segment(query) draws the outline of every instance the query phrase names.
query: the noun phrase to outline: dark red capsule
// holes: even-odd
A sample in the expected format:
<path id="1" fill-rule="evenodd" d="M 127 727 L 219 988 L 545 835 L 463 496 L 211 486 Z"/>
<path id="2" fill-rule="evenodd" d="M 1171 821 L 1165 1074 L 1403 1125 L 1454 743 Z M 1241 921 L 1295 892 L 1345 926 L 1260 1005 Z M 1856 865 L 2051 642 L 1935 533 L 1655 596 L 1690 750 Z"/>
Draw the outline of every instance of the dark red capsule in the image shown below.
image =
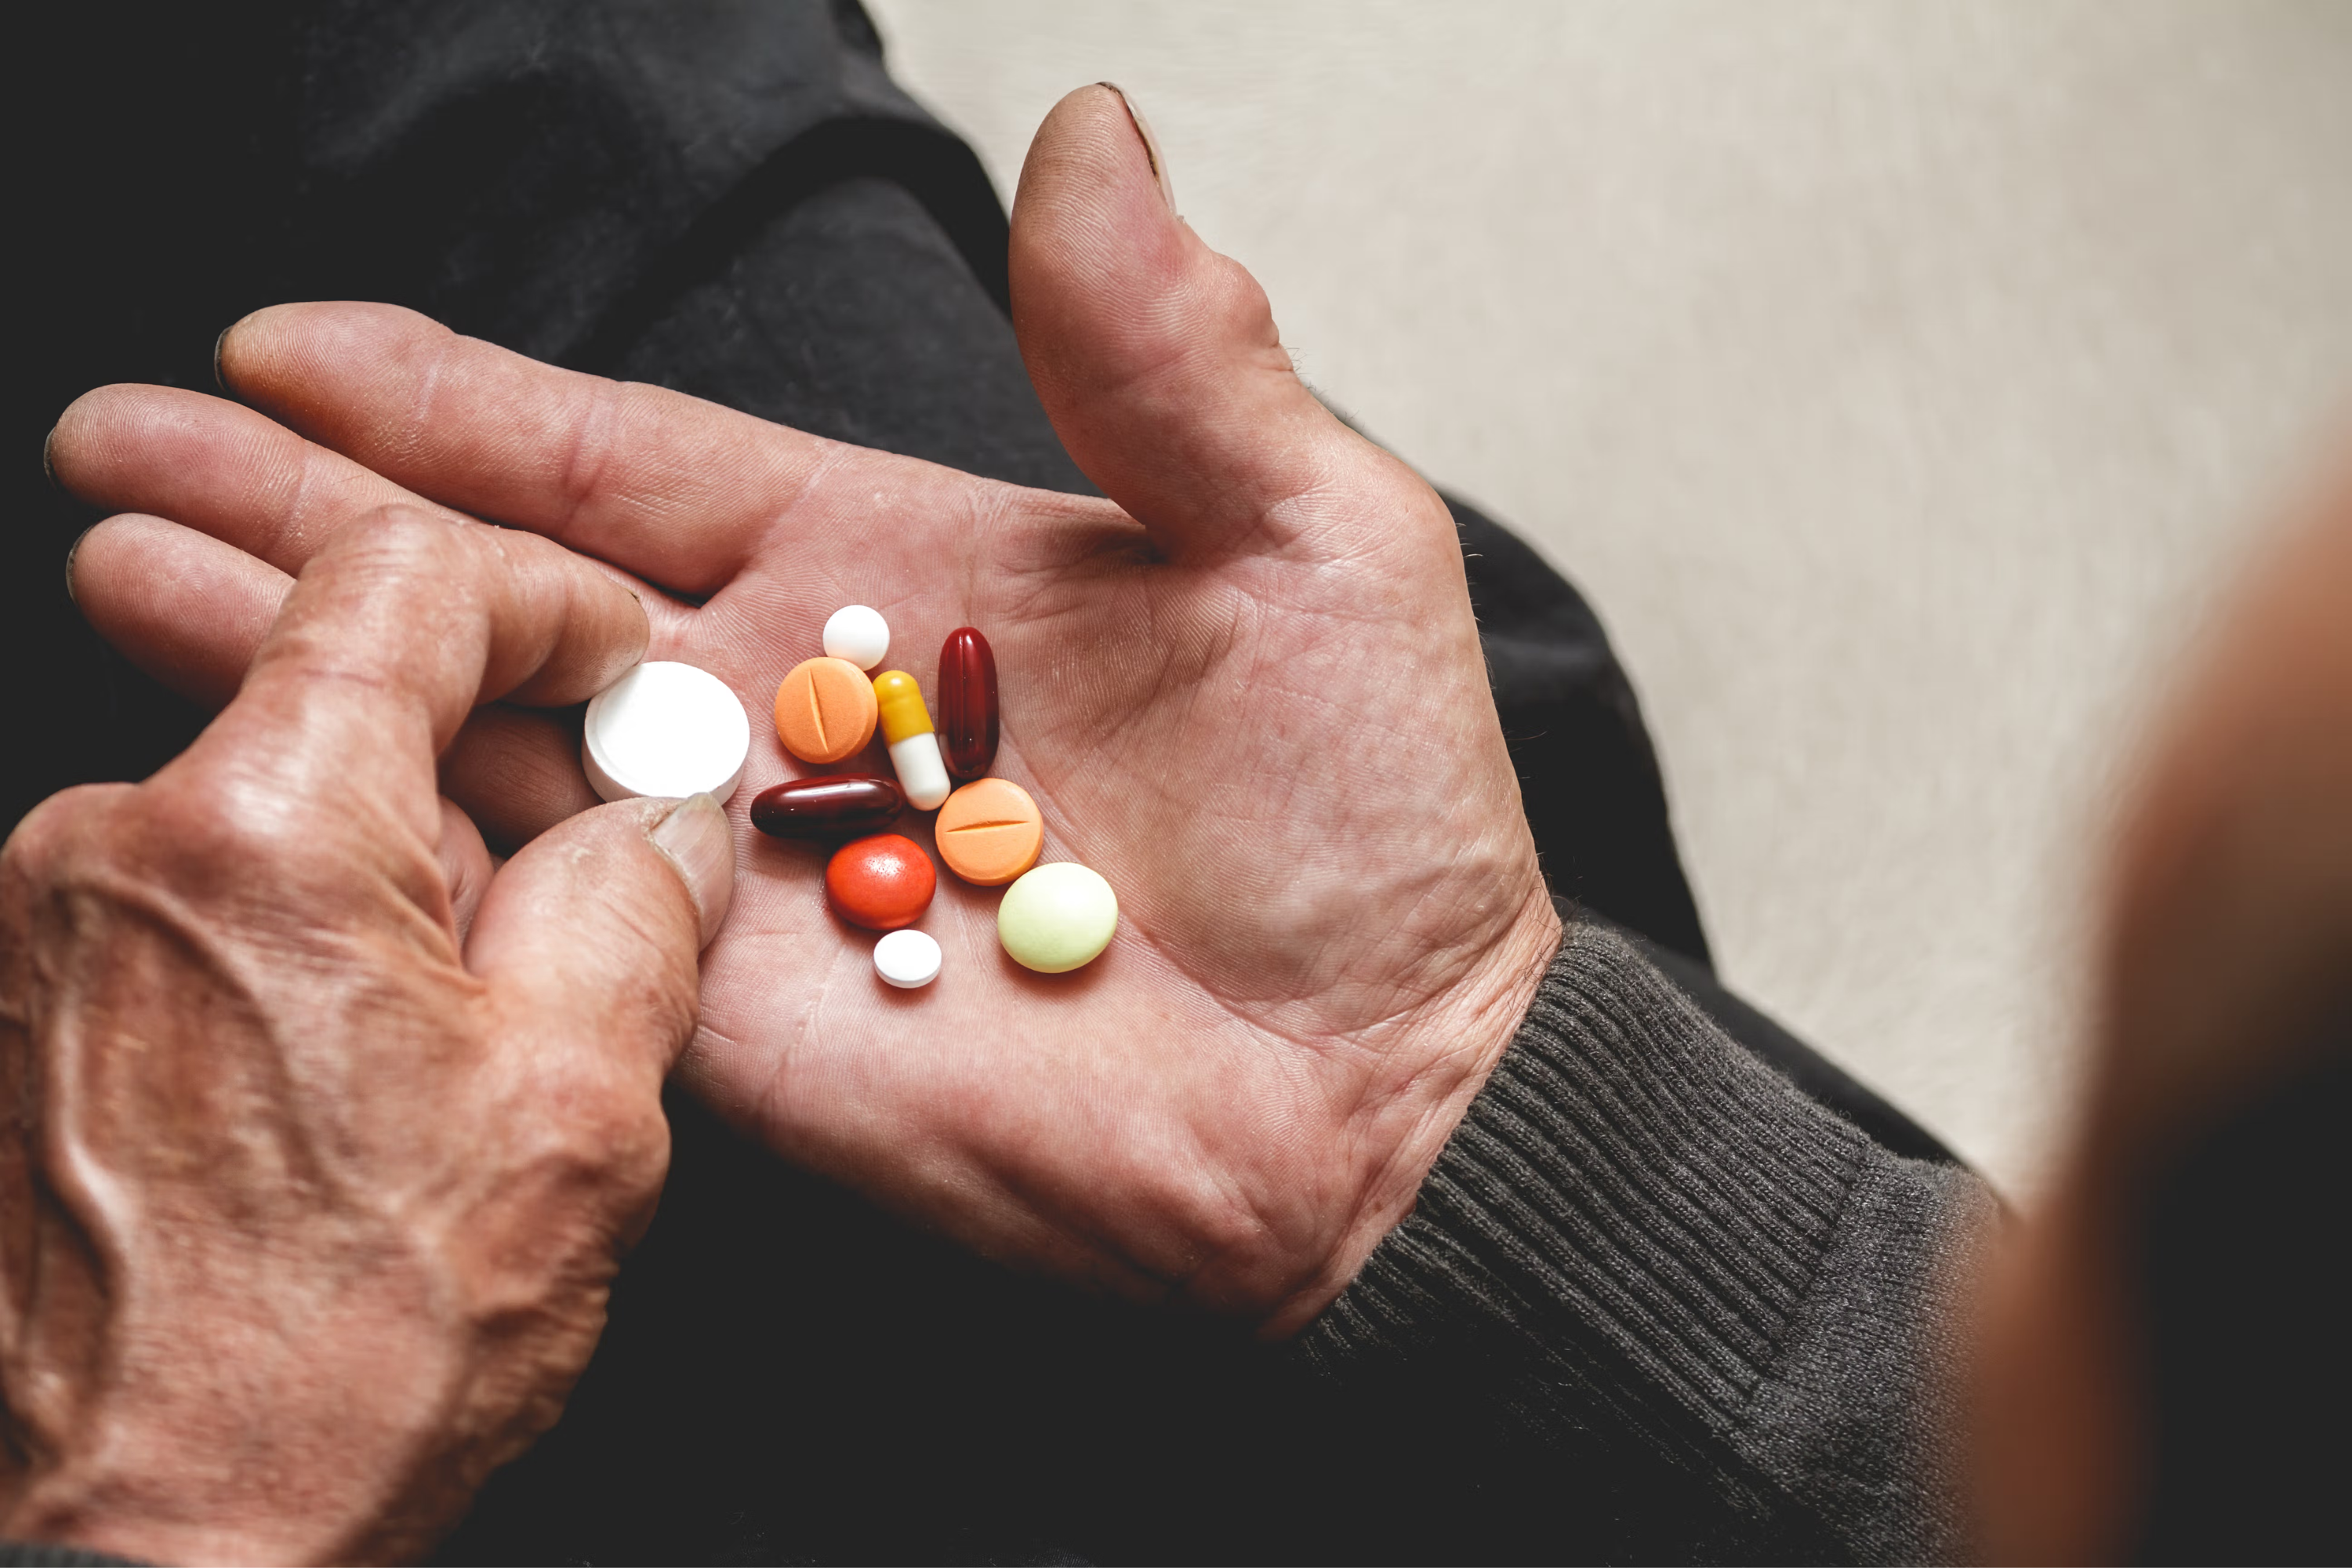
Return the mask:
<path id="1" fill-rule="evenodd" d="M 998 689 L 995 664 L 990 645 L 977 629 L 967 626 L 950 632 L 942 648 L 938 684 L 939 710 L 937 726 L 940 748 L 949 771 L 958 779 L 973 780 L 987 774 L 999 742 Z"/>
<path id="2" fill-rule="evenodd" d="M 861 837 L 888 826 L 904 806 L 903 794 L 892 780 L 869 776 L 821 776 L 782 783 L 758 794 L 749 812 L 754 826 L 773 837 L 799 839 Z"/>

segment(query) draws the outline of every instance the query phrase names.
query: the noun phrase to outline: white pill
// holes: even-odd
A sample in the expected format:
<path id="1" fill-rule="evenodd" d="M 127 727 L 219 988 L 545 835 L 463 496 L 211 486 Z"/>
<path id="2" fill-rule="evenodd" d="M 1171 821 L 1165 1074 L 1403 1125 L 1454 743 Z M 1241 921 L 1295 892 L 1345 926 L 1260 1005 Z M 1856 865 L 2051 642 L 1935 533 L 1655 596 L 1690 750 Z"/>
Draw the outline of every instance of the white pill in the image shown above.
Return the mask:
<path id="1" fill-rule="evenodd" d="M 934 732 L 927 731 L 889 743 L 888 752 L 904 795 L 912 807 L 926 811 L 939 808 L 952 792 L 953 784 L 946 770 Z"/>
<path id="2" fill-rule="evenodd" d="M 672 660 L 641 663 L 589 702 L 583 724 L 583 763 L 591 784 L 606 802 L 638 797 L 682 797 L 706 792 L 725 802 L 740 783 L 750 751 L 751 723 L 740 700 L 721 679 L 698 668 Z"/>
<path id="3" fill-rule="evenodd" d="M 873 959 L 877 973 L 887 984 L 898 988 L 918 988 L 930 984 L 940 973 L 942 963 L 941 950 L 936 941 L 925 932 L 911 929 L 900 929 L 883 935 L 875 946 Z"/>
<path id="4" fill-rule="evenodd" d="M 878 612 L 866 605 L 849 605 L 834 612 L 824 627 L 822 640 L 824 653 L 869 671 L 883 660 L 888 649 L 891 636 L 886 621 Z"/>

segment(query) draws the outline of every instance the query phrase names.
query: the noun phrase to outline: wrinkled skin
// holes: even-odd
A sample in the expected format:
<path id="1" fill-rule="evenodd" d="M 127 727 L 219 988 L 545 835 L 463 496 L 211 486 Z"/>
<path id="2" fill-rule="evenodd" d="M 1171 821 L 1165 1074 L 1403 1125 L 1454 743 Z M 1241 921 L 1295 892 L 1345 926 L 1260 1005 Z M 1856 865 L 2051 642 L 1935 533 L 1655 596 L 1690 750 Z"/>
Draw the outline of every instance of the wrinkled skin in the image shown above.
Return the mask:
<path id="1" fill-rule="evenodd" d="M 659 1088 L 695 1020 L 698 946 L 723 916 L 731 871 L 725 819 L 712 803 L 631 802 L 572 818 L 496 871 L 478 831 L 436 791 L 435 757 L 481 697 L 574 701 L 638 658 L 647 635 L 643 611 L 605 576 L 541 540 L 398 510 L 357 516 L 309 563 L 236 699 L 187 752 L 143 784 L 88 786 L 52 797 L 15 829 L 0 860 L 0 1536 L 76 1543 L 163 1562 L 397 1558 L 421 1552 L 461 1512 L 483 1475 L 551 1422 L 598 1337 L 615 1258 L 649 1216 L 668 1158 Z"/>
<path id="2" fill-rule="evenodd" d="M 728 679 L 756 718 L 754 758 L 734 803 L 739 873 L 733 919 L 705 957 L 700 1026 L 680 1070 L 698 1093 L 769 1146 L 992 1255 L 1144 1299 L 1176 1298 L 1285 1333 L 1319 1311 L 1396 1220 L 1517 1024 L 1558 937 L 1489 693 L 1449 514 L 1417 476 L 1330 418 L 1296 378 L 1258 287 L 1177 219 L 1122 100 L 1099 87 L 1066 99 L 1042 128 L 1021 181 L 1011 253 L 1017 335 L 1048 413 L 1108 501 L 1031 491 L 812 437 L 664 391 L 539 366 L 387 306 L 281 306 L 239 323 L 219 351 L 224 384 L 255 408 L 156 388 L 106 388 L 74 405 L 51 441 L 53 471 L 78 495 L 124 512 L 84 542 L 73 582 L 90 619 L 146 667 L 214 699 L 232 689 L 287 578 L 367 510 L 412 497 L 548 537 L 627 575 L 652 619 L 652 657 L 689 660 Z M 776 684 L 844 603 L 879 607 L 895 637 L 888 660 L 930 686 L 944 635 L 969 623 L 990 636 L 1002 676 L 1003 740 L 994 770 L 1031 790 L 1047 819 L 1047 856 L 1094 866 L 1118 891 L 1123 926 L 1102 959 L 1067 976 L 1033 976 L 998 950 L 994 892 L 943 879 L 925 924 L 947 951 L 942 978 L 913 994 L 876 984 L 866 940 L 825 911 L 820 850 L 767 841 L 742 826 L 753 793 L 796 773 L 765 722 Z M 443 786 L 497 841 L 524 842 L 588 804 L 571 729 L 502 707 L 476 721 L 444 763 Z M 887 772 L 879 743 L 855 768 Z"/>

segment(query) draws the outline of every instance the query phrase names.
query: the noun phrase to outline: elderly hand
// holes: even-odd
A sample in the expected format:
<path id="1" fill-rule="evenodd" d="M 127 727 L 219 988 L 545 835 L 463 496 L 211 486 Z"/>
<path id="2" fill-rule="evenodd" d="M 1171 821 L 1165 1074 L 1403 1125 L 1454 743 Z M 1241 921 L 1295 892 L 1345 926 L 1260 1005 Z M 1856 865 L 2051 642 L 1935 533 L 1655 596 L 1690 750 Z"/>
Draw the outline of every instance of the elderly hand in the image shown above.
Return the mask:
<path id="1" fill-rule="evenodd" d="M 284 306 L 240 322 L 219 353 L 226 384 L 291 429 L 225 402 L 157 389 L 113 388 L 79 402 L 51 444 L 59 479 L 93 502 L 166 515 L 92 537 L 77 557 L 76 593 L 93 621 L 142 662 L 198 692 L 231 689 L 287 579 L 362 513 L 415 497 L 543 534 L 644 582 L 654 654 L 712 669 L 759 715 L 839 605 L 874 604 L 894 628 L 890 660 L 928 681 L 944 634 L 970 623 L 992 638 L 1003 680 L 1003 742 L 994 771 L 1028 787 L 1047 816 L 1047 856 L 1096 867 L 1119 893 L 1124 926 L 1103 959 L 1064 977 L 1029 974 L 997 949 L 994 891 L 943 880 L 925 923 L 949 954 L 942 979 L 920 994 L 889 992 L 820 897 L 821 853 L 743 833 L 735 917 L 706 958 L 701 1026 L 682 1069 L 699 1094 L 773 1148 L 992 1254 L 1144 1297 L 1177 1296 L 1286 1332 L 1322 1309 L 1395 1222 L 1519 1021 L 1559 935 L 1491 700 L 1449 512 L 1415 474 L 1335 421 L 1297 381 L 1255 282 L 1177 220 L 1120 98 L 1097 87 L 1063 100 L 1032 147 L 1013 222 L 1014 322 L 1034 381 L 1068 447 L 1109 501 L 1026 490 L 799 434 L 671 393 L 549 369 L 383 306 Z M 444 787 L 487 825 L 520 841 L 588 804 L 573 728 L 497 710 L 452 751 Z M 762 725 L 736 810 L 793 771 Z"/>
<path id="2" fill-rule="evenodd" d="M 593 565 L 541 540 L 409 510 L 357 509 L 306 563 L 234 700 L 187 752 L 143 784 L 82 787 L 50 799 L 16 828 L 0 862 L 0 1536 L 71 1543 L 164 1562 L 386 1559 L 416 1554 L 453 1521 L 485 1473 L 551 1424 L 599 1335 L 616 1255 L 648 1219 L 668 1158 L 659 1088 L 696 1020 L 697 952 L 727 910 L 733 868 L 726 819 L 709 800 L 612 805 L 555 826 L 496 871 L 476 827 L 436 791 L 436 757 L 478 701 L 574 702 L 642 657 L 647 622 L 630 594 Z M 121 552 L 163 525 L 117 519 L 92 543 Z"/>

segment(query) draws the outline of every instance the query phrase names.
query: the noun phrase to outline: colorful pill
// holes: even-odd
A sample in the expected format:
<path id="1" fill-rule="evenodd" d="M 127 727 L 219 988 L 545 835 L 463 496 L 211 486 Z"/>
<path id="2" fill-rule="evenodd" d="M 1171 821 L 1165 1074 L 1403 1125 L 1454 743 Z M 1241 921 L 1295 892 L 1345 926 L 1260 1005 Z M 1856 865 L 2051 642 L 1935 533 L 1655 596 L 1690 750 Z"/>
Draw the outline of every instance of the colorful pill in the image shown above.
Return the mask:
<path id="1" fill-rule="evenodd" d="M 996 752 L 999 737 L 997 674 L 992 648 L 978 629 L 967 626 L 950 632 L 941 650 L 939 683 L 940 743 L 949 770 L 958 779 L 975 780 L 986 774 Z"/>
<path id="2" fill-rule="evenodd" d="M 999 903 L 998 921 L 1000 940 L 1008 955 L 1025 967 L 1044 973 L 1058 973 L 1082 967 L 1104 952 L 1115 931 L 1118 919 L 1117 897 L 1105 878 L 1080 864 L 1063 862 L 1036 867 L 1013 883 Z"/>
<path id="3" fill-rule="evenodd" d="M 861 838 L 838 849 L 828 863 L 824 880 L 828 903 L 842 919 L 866 929 L 887 931 L 909 925 L 926 910 L 936 890 L 936 872 L 920 847 L 903 836 L 886 834 Z"/>
<path id="4" fill-rule="evenodd" d="M 887 656 L 891 635 L 883 616 L 867 605 L 850 605 L 835 611 L 824 626 L 821 643 L 826 655 L 854 664 L 862 671 L 870 670 Z"/>
<path id="5" fill-rule="evenodd" d="M 595 793 L 606 802 L 639 797 L 683 797 L 708 792 L 723 803 L 738 785 L 750 751 L 751 724 L 740 700 L 725 682 L 701 668 L 676 661 L 651 661 L 635 666 L 587 704 L 581 747 L 583 770 Z"/>
<path id="6" fill-rule="evenodd" d="M 784 782 L 762 791 L 752 800 L 749 816 L 754 826 L 771 837 L 788 839 L 866 837 L 888 826 L 904 806 L 903 795 L 896 784 L 887 779 L 866 776 L 825 776 Z"/>
<path id="7" fill-rule="evenodd" d="M 927 933 L 910 928 L 888 931 L 877 942 L 872 959 L 878 976 L 892 987 L 912 990 L 928 984 L 939 975 L 943 957 L 938 942 Z"/>
<path id="8" fill-rule="evenodd" d="M 919 810 L 934 810 L 945 801 L 952 787 L 941 757 L 932 723 L 915 679 L 902 671 L 889 671 L 873 679 L 872 689 L 890 756 L 908 801 Z"/>
<path id="9" fill-rule="evenodd" d="M 979 886 L 1002 886 L 1023 875 L 1035 864 L 1043 846 L 1043 816 L 1032 797 L 1020 786 L 1003 779 L 991 778 L 963 785 L 950 795 L 935 822 L 935 838 L 941 860 L 961 879 Z"/>
<path id="10" fill-rule="evenodd" d="M 773 718 L 782 744 L 795 757 L 811 763 L 833 763 L 855 754 L 869 742 L 877 723 L 877 708 L 873 685 L 856 665 L 836 658 L 824 657 L 803 661 L 788 673 L 777 690 Z"/>

